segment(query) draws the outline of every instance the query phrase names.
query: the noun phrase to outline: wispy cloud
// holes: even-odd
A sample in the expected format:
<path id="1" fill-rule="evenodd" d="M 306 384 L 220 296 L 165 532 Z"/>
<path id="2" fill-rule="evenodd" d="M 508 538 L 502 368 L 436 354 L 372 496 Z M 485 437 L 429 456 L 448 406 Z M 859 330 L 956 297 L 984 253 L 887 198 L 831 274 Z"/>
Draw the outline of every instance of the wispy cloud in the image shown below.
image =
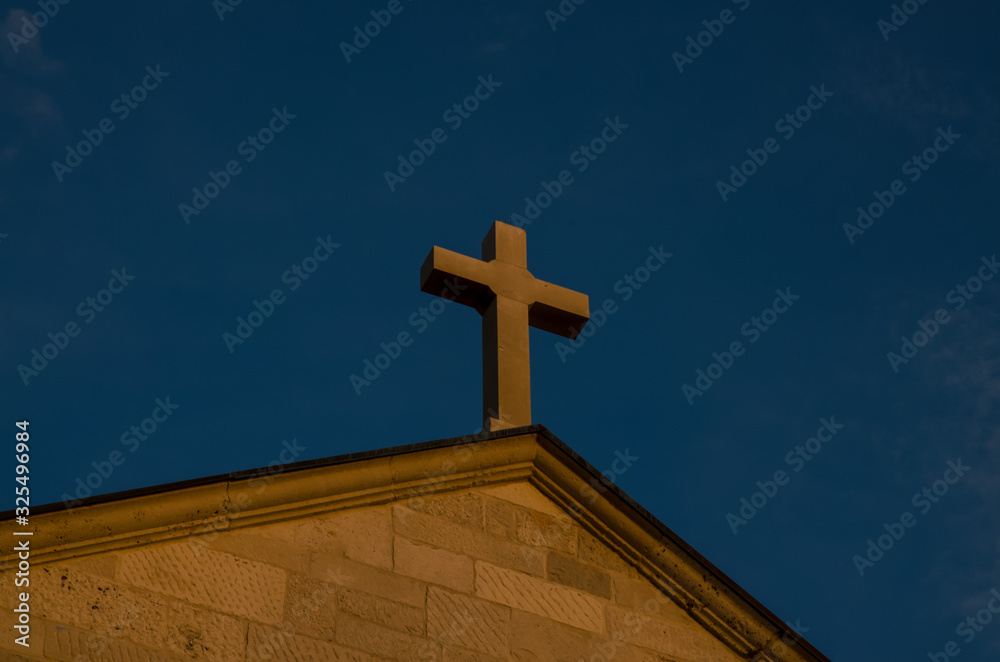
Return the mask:
<path id="1" fill-rule="evenodd" d="M 954 404 L 946 432 L 955 441 L 963 440 L 969 452 L 964 458 L 975 465 L 962 485 L 973 497 L 951 523 L 963 532 L 964 549 L 956 550 L 941 561 L 938 574 L 949 602 L 956 605 L 963 614 L 972 615 L 985 606 L 991 590 L 1000 587 L 1000 541 L 996 526 L 996 504 L 1000 502 L 1000 311 L 1000 283 L 987 283 L 970 307 L 952 314 L 953 319 L 935 341 L 941 343 L 930 349 L 927 367 L 929 380 L 941 380 L 943 394 Z M 994 633 L 988 636 L 984 633 L 981 645 L 1000 651 L 1000 634 Z M 983 559 L 983 563 L 969 563 L 969 559 Z"/>
<path id="2" fill-rule="evenodd" d="M 65 70 L 63 63 L 44 54 L 41 44 L 42 35 L 40 30 L 29 39 L 22 37 L 25 21 L 31 21 L 30 13 L 21 9 L 10 10 L 0 26 L 0 58 L 8 71 L 0 72 L 0 110 L 6 110 L 16 118 L 10 132 L 16 137 L 12 143 L 0 144 L 0 165 L 10 163 L 20 155 L 22 143 L 25 137 L 39 135 L 42 131 L 63 125 L 61 113 L 54 99 L 48 94 L 30 83 L 29 79 L 57 74 Z"/>
<path id="3" fill-rule="evenodd" d="M 0 74 L 0 108 L 4 108 L 23 120 L 29 133 L 36 134 L 41 130 L 61 125 L 62 121 L 59 109 L 55 101 L 51 96 L 40 90 L 20 83 L 11 76 L 6 74 Z"/>
<path id="4" fill-rule="evenodd" d="M 839 84 L 849 96 L 855 99 L 863 112 L 895 121 L 912 131 L 925 132 L 929 124 L 952 121 L 957 122 L 981 118 L 984 112 L 997 106 L 996 80 L 977 80 L 975 74 L 956 68 L 937 64 L 924 53 L 906 48 L 900 43 L 891 45 L 856 38 L 845 41 L 840 53 L 838 72 Z"/>
<path id="5" fill-rule="evenodd" d="M 44 54 L 41 45 L 42 34 L 38 34 L 24 42 L 17 40 L 17 49 L 15 53 L 15 46 L 8 37 L 9 34 L 21 35 L 25 20 L 30 20 L 30 14 L 26 11 L 19 9 L 10 10 L 1 28 L 3 37 L 0 55 L 4 63 L 9 69 L 32 76 L 42 76 L 60 73 L 65 69 L 63 63 Z"/>

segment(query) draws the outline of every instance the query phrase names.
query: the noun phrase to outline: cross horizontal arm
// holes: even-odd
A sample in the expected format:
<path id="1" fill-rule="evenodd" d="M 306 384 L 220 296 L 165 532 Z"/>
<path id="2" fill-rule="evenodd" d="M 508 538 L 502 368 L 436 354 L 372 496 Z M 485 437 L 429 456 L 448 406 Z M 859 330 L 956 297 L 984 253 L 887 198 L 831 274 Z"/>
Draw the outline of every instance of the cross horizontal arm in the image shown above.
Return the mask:
<path id="1" fill-rule="evenodd" d="M 524 303 L 529 307 L 528 325 L 565 337 L 576 338 L 589 318 L 589 299 L 587 295 L 536 279 L 527 270 L 496 261 L 486 262 L 435 246 L 430 252 L 421 269 L 421 290 L 427 293 L 445 297 L 474 308 L 482 315 L 496 296 L 506 296 Z"/>
<path id="2" fill-rule="evenodd" d="M 584 294 L 542 281 L 536 281 L 536 301 L 529 308 L 529 325 L 539 329 L 565 337 L 575 339 L 589 319 L 589 297 Z"/>
<path id="3" fill-rule="evenodd" d="M 436 246 L 431 249 L 420 270 L 420 288 L 422 292 L 444 297 L 474 308 L 482 315 L 494 297 L 487 283 L 490 275 L 488 263 Z"/>

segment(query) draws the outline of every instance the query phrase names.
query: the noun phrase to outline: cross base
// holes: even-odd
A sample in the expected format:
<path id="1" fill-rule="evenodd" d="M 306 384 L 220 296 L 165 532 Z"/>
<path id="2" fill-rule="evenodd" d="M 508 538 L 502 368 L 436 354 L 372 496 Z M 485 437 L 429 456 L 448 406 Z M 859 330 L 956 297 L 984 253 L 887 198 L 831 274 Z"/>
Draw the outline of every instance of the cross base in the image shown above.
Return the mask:
<path id="1" fill-rule="evenodd" d="M 511 429 L 519 426 L 501 420 L 496 418 L 491 417 L 486 420 L 486 429 L 491 432 L 506 429 Z"/>

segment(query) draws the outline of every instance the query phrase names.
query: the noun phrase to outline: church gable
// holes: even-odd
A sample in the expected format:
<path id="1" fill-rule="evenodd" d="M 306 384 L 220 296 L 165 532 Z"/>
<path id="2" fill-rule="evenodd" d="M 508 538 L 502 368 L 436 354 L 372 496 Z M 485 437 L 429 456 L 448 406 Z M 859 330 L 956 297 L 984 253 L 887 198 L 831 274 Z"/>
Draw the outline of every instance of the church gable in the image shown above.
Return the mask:
<path id="1" fill-rule="evenodd" d="M 32 569 L 33 646 L 29 654 L 1 641 L 0 648 L 35 660 L 247 660 L 353 660 L 519 661 L 734 662 L 751 656 L 737 653 L 731 641 L 746 642 L 761 630 L 752 617 L 734 623 L 730 603 L 706 604 L 697 596 L 725 593 L 673 543 L 661 544 L 620 514 L 622 505 L 592 490 L 530 434 L 479 442 L 466 454 L 443 448 L 292 471 L 265 485 L 250 479 L 236 479 L 87 507 L 72 515 L 81 528 L 61 535 Z M 786 647 L 787 654 L 753 659 L 822 660 Z M 118 523 L 115 511 L 133 515 Z M 111 523 L 100 534 L 96 522 Z"/>

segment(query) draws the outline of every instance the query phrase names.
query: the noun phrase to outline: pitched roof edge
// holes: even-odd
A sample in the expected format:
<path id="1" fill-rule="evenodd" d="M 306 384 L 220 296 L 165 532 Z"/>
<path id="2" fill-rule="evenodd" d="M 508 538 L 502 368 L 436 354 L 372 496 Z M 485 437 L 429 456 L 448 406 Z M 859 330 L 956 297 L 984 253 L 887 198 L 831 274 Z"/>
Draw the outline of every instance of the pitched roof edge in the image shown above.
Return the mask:
<path id="1" fill-rule="evenodd" d="M 251 469 L 81 499 L 70 511 L 59 502 L 32 509 L 32 525 L 54 525 L 33 541 L 33 558 L 37 564 L 109 549 L 108 545 L 126 547 L 229 528 L 236 528 L 355 506 L 372 505 L 405 498 L 405 490 L 448 491 L 485 484 L 530 479 L 574 512 L 586 511 L 635 550 L 625 554 L 635 566 L 648 565 L 644 572 L 694 618 L 737 652 L 756 660 L 830 662 L 827 658 L 681 538 L 544 426 L 535 425 L 302 461 L 274 468 Z M 331 493 L 313 485 L 307 476 L 363 461 L 372 462 L 377 479 L 349 481 Z M 269 495 L 258 498 L 252 509 L 240 510 L 231 493 L 262 487 L 254 482 L 270 484 Z M 449 462 L 447 454 L 467 446 L 474 462 L 444 476 L 433 473 Z M 580 499 L 579 481 L 604 486 L 598 498 Z M 690 572 L 681 586 L 668 578 L 684 566 L 701 568 L 704 572 Z M 139 513 L 116 513 L 114 503 L 137 499 Z M 0 531 L 13 528 L 14 510 L 0 514 Z M 698 590 L 710 576 L 722 591 Z M 157 515 L 167 494 L 173 511 Z M 741 615 L 757 626 L 740 632 Z M 426 453 L 423 459 L 412 457 L 402 463 L 398 460 L 416 453 Z M 309 490 L 295 483 L 295 475 L 303 477 Z M 614 513 L 626 514 L 631 524 L 623 523 Z M 515 437 L 511 445 L 490 443 Z M 557 462 L 537 454 L 538 446 Z M 792 643 L 778 651 L 775 645 L 779 641 Z M 554 485 L 562 494 L 551 494 Z M 1 566 L 9 566 L 9 556 Z"/>
<path id="2" fill-rule="evenodd" d="M 653 564 L 662 576 L 669 566 L 675 573 L 680 566 L 660 557 L 656 546 L 660 545 L 682 562 L 701 567 L 707 575 L 714 577 L 724 590 L 730 594 L 721 605 L 716 596 L 695 594 L 689 590 L 691 586 L 665 587 L 667 593 L 674 593 L 681 607 L 738 652 L 756 660 L 808 660 L 815 662 L 831 662 L 824 655 L 689 544 L 576 452 L 547 429 L 543 428 L 539 434 L 581 468 L 583 473 L 578 477 L 591 485 L 597 480 L 605 488 L 601 495 L 611 511 L 635 513 L 641 530 L 615 530 L 617 534 L 636 547 L 633 564 L 643 558 L 657 560 Z M 752 632 L 739 632 L 734 628 L 733 609 L 745 615 L 748 607 L 756 612 L 764 631 Z M 587 499 L 582 488 L 574 498 L 584 497 L 590 504 L 584 507 L 594 512 L 599 509 L 600 500 Z M 607 526 L 614 518 L 593 513 Z M 688 580 L 696 584 L 699 573 L 695 572 Z M 795 647 L 801 647 L 805 655 L 796 654 Z M 691 605 L 691 597 L 697 599 L 698 605 Z M 643 546 L 643 534 L 648 539 Z"/>
<path id="3" fill-rule="evenodd" d="M 305 469 L 338 465 L 358 461 L 473 443 L 531 433 L 541 433 L 550 438 L 555 438 L 541 423 L 528 426 L 454 437 L 330 456 L 281 465 L 281 473 L 286 474 Z M 200 487 L 225 481 L 232 482 L 250 478 L 269 475 L 272 471 L 268 466 L 165 483 L 76 499 L 70 507 L 64 502 L 53 502 L 32 508 L 32 517 L 68 510 L 183 489 Z M 0 511 L 0 523 L 15 519 L 15 510 Z"/>

